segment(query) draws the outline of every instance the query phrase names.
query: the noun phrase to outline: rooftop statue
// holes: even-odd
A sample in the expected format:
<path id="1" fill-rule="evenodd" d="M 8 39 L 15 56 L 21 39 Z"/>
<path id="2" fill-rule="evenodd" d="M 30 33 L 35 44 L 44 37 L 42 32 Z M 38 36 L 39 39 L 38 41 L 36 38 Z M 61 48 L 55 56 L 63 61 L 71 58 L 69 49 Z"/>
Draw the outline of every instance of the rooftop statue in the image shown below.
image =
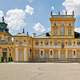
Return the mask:
<path id="1" fill-rule="evenodd" d="M 3 16 L 2 18 L 2 22 L 0 22 L 0 32 L 8 32 L 7 24 L 5 23 L 4 18 Z"/>

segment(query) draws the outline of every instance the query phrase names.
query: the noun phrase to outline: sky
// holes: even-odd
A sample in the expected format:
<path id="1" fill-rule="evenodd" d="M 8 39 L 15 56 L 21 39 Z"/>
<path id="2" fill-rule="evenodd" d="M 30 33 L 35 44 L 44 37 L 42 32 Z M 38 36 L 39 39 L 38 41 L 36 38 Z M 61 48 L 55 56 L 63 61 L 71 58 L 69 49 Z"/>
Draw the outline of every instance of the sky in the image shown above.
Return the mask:
<path id="1" fill-rule="evenodd" d="M 74 9 L 76 20 L 75 26 L 78 28 L 74 29 L 78 32 L 80 32 L 80 8 L 79 10 L 80 6 L 80 0 L 0 0 L 0 20 L 1 22 L 1 17 L 3 16 L 5 17 L 5 21 L 8 25 L 9 31 L 11 34 L 16 35 L 18 33 L 22 33 L 23 31 L 23 27 L 25 30 L 25 34 L 27 34 L 27 32 L 31 35 L 33 33 L 39 34 L 47 32 L 51 31 L 50 30 L 50 22 L 49 20 L 50 16 L 50 12 L 53 11 L 53 14 L 57 14 L 55 13 L 59 11 L 62 13 L 65 11 L 69 11 L 68 12 L 70 15 L 71 13 Z"/>

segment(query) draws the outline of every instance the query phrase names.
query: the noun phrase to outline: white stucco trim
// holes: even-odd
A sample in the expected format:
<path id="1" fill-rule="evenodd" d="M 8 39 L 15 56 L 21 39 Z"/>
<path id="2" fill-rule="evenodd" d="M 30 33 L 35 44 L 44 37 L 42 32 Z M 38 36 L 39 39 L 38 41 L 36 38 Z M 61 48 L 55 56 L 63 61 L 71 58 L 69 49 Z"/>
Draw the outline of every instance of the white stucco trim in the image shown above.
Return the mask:
<path id="1" fill-rule="evenodd" d="M 25 47 L 24 50 L 24 61 L 27 61 L 27 51 Z"/>
<path id="2" fill-rule="evenodd" d="M 18 48 L 15 48 L 15 57 L 16 59 L 14 60 L 18 61 Z"/>

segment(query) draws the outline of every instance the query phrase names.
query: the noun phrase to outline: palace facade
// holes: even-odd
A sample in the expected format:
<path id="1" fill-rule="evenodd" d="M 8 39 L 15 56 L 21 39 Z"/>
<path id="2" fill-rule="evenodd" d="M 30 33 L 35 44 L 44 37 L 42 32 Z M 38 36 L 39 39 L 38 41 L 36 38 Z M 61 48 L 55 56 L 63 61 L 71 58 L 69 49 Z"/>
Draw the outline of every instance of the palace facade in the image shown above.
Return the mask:
<path id="1" fill-rule="evenodd" d="M 11 61 L 16 62 L 80 62 L 80 33 L 75 32 L 74 30 L 75 26 L 74 23 L 75 25 L 75 20 L 76 20 L 74 16 L 74 12 L 73 11 L 72 15 L 68 15 L 66 11 L 65 14 L 66 15 L 61 15 L 59 11 L 58 15 L 53 15 L 52 11 L 51 14 L 50 21 L 51 25 L 50 29 L 51 28 L 50 32 L 47 32 L 37 36 L 37 35 L 33 34 L 35 35 L 31 36 L 27 33 L 26 35 L 23 29 L 23 33 L 18 33 L 18 34 L 14 36 L 10 34 L 8 28 L 7 29 L 7 24 L 5 23 L 4 18 L 2 18 L 2 22 L 0 22 L 0 61 L 3 62 L 7 62 Z"/>

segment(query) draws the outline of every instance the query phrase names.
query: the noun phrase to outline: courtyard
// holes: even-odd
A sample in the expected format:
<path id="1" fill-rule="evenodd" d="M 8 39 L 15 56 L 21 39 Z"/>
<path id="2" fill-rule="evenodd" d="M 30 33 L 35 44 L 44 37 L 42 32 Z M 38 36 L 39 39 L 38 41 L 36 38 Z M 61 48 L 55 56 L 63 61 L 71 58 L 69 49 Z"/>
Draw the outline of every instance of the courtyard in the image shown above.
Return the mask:
<path id="1" fill-rule="evenodd" d="M 78 63 L 1 63 L 0 66 L 0 80 L 80 80 L 80 64 Z"/>

